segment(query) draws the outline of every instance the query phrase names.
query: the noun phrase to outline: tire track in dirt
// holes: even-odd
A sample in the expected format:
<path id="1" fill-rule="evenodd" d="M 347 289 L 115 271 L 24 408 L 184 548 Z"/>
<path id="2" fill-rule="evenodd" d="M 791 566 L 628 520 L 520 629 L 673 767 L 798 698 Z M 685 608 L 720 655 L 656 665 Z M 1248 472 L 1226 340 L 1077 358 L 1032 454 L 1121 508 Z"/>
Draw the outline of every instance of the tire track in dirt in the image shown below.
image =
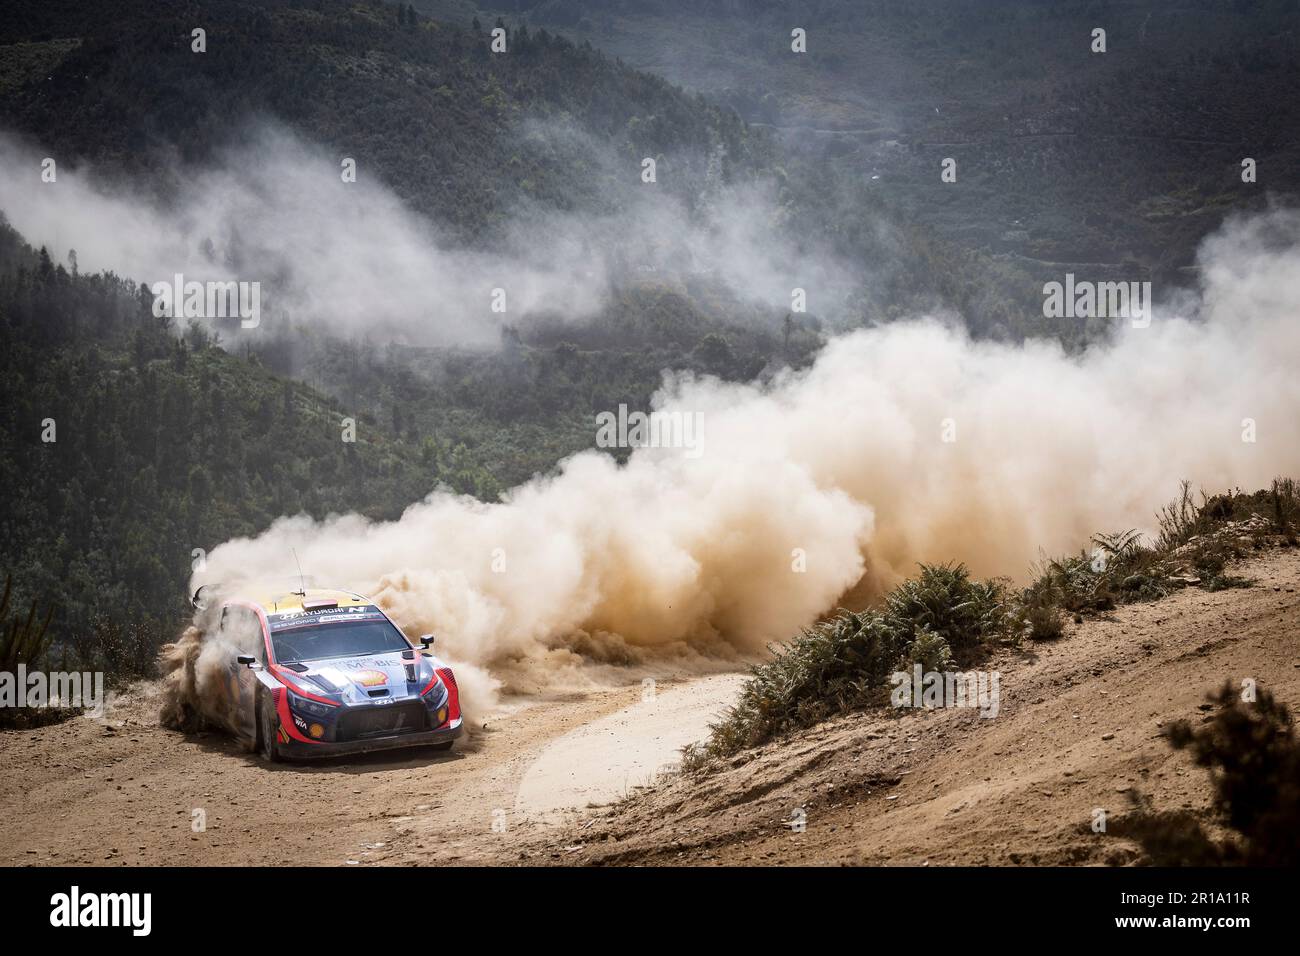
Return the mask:
<path id="1" fill-rule="evenodd" d="M 369 755 L 319 763 L 269 765 L 218 733 L 187 736 L 159 727 L 157 684 L 140 684 L 111 704 L 106 720 L 79 718 L 46 728 L 0 734 L 0 764 L 10 769 L 0 777 L 0 865 L 150 864 L 155 865 L 442 863 L 499 863 L 546 851 L 551 825 L 514 811 L 521 779 L 553 740 L 641 702 L 640 678 L 628 687 L 522 702 L 487 720 L 470 745 L 445 754 L 425 749 Z M 660 680 L 664 698 L 690 687 L 692 680 Z M 203 811 L 205 827 L 198 833 L 192 825 L 196 811 Z"/>

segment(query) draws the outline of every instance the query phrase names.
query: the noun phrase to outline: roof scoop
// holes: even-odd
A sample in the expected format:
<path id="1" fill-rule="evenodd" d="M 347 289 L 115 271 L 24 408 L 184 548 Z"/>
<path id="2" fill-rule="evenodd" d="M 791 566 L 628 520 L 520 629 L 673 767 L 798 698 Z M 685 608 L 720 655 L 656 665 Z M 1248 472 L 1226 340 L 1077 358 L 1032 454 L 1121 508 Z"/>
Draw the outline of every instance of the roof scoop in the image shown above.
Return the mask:
<path id="1" fill-rule="evenodd" d="M 304 611 L 314 611 L 338 607 L 338 603 L 337 599 L 323 599 L 304 600 L 301 605 Z"/>

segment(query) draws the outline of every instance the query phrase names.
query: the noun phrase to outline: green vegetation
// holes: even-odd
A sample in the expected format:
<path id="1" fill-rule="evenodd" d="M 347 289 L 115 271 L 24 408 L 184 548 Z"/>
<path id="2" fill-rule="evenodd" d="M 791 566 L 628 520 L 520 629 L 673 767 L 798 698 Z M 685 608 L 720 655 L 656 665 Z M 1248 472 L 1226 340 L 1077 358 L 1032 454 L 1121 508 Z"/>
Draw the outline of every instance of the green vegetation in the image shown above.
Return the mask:
<path id="1" fill-rule="evenodd" d="M 12 577 L 7 575 L 0 603 L 0 672 L 14 672 L 19 664 L 30 665 L 40 660 L 48 649 L 49 644 L 48 627 L 53 614 L 53 608 L 49 609 L 38 625 L 37 608 L 34 601 L 26 618 L 16 617 L 11 621 L 9 617 L 12 589 Z"/>
<path id="2" fill-rule="evenodd" d="M 0 377 L 0 425 L 7 453 L 0 460 L 0 483 L 7 497 L 0 515 L 0 567 L 11 569 L 16 603 L 59 607 L 50 632 L 78 668 L 104 669 L 116 677 L 147 672 L 161 641 L 173 637 L 184 613 L 186 586 L 196 548 L 208 549 L 232 537 L 257 533 L 279 515 L 358 510 L 375 517 L 394 517 L 442 480 L 469 492 L 487 479 L 455 443 L 453 433 L 403 442 L 367 414 L 359 417 L 355 444 L 341 442 L 343 411 L 336 400 L 270 373 L 253 358 L 234 356 L 217 347 L 206 330 L 195 325 L 181 336 L 151 313 L 152 298 L 130 282 L 111 275 L 79 276 L 22 246 L 12 232 L 0 227 L 0 347 L 5 354 L 6 374 Z"/>
<path id="3" fill-rule="evenodd" d="M 1161 286 L 1178 282 L 1199 241 L 1230 208 L 1266 202 L 1261 189 L 1240 182 L 1240 161 L 1249 154 L 1268 170 L 1267 190 L 1300 192 L 1300 144 L 1292 133 L 1300 119 L 1300 10 L 1289 0 L 1188 0 L 1175 6 L 1161 0 L 1001 0 L 736 0 L 721 6 L 669 0 L 487 0 L 482 17 L 502 12 L 570 35 L 736 109 L 743 119 L 772 129 L 804 154 L 818 155 L 868 181 L 876 200 L 969 250 L 982 250 L 1025 281 L 1085 263 L 1097 279 L 1137 269 Z M 422 9 L 459 16 L 466 0 L 420 0 Z M 958 183 L 939 182 L 939 162 L 947 156 L 958 160 Z M 807 54 L 790 53 L 790 30 L 797 25 L 807 31 Z M 1091 31 L 1100 26 L 1107 32 L 1107 52 L 1091 53 Z"/>
<path id="4" fill-rule="evenodd" d="M 1250 586 L 1250 581 L 1226 572 L 1227 566 L 1276 534 L 1293 541 L 1292 519 L 1298 504 L 1294 480 L 1278 479 L 1271 489 L 1249 495 L 1234 492 L 1194 501 L 1190 486 L 1184 482 L 1178 498 L 1159 512 L 1157 540 L 1147 545 L 1136 531 L 1094 535 L 1092 549 L 1047 562 L 1023 596 L 1022 604 L 1042 627 L 1030 635 L 1045 639 L 1059 635 L 1059 615 L 1103 612 L 1125 603 L 1157 599 L 1192 584 L 1210 591 Z M 1053 634 L 1051 621 L 1058 622 Z"/>
<path id="5" fill-rule="evenodd" d="M 880 607 L 857 612 L 846 610 L 808 629 L 785 646 L 771 648 L 773 657 L 755 667 L 737 702 L 703 744 L 686 748 L 682 765 L 688 770 L 701 770 L 714 758 L 724 757 L 833 716 L 887 701 L 889 674 L 920 662 L 925 670 L 970 667 L 995 644 L 1019 640 L 1007 586 L 1003 581 L 974 582 L 962 566 L 922 566 L 920 575 L 896 587 Z"/>
<path id="6" fill-rule="evenodd" d="M 1236 492 L 1195 501 L 1186 482 L 1178 499 L 1160 511 L 1160 534 L 1154 545 L 1144 545 L 1136 531 L 1095 535 L 1093 551 L 1048 562 L 1028 587 L 1016 590 L 1003 580 L 973 581 L 963 566 L 922 566 L 919 575 L 900 584 L 876 607 L 857 612 L 846 610 L 807 629 L 785 645 L 771 647 L 772 659 L 755 666 L 739 698 L 702 744 L 686 748 L 682 765 L 689 771 L 701 771 L 717 760 L 835 716 L 887 702 L 889 675 L 921 663 L 925 671 L 968 670 L 997 646 L 1017 646 L 1024 640 L 1052 640 L 1063 636 L 1065 616 L 1102 613 L 1120 604 L 1159 599 L 1177 588 L 1198 585 L 1209 590 L 1250 585 L 1249 581 L 1225 573 L 1226 564 L 1272 539 L 1293 542 L 1292 517 L 1300 513 L 1294 480 L 1280 479 L 1268 490 L 1248 495 Z"/>

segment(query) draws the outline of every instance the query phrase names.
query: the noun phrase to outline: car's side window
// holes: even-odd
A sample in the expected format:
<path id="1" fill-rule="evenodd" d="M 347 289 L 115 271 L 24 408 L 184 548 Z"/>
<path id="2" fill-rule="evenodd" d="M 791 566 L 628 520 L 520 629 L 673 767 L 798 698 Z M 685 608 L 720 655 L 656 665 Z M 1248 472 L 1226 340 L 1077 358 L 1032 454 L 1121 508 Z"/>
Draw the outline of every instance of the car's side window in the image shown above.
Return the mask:
<path id="1" fill-rule="evenodd" d="M 261 623 L 257 614 L 249 608 L 231 604 L 223 609 L 220 628 L 223 636 L 237 644 L 243 652 L 255 654 L 263 664 L 267 663 L 265 643 L 261 638 Z"/>

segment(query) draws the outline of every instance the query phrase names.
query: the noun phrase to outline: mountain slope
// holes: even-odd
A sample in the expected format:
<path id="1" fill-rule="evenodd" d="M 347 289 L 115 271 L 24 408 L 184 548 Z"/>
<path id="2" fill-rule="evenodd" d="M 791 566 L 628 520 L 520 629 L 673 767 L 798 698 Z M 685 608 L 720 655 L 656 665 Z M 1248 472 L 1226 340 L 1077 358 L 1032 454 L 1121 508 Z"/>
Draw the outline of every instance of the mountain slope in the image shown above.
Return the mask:
<path id="1" fill-rule="evenodd" d="M 152 298 L 132 282 L 112 275 L 80 275 L 27 248 L 0 222 L 0 343 L 7 373 L 0 377 L 0 427 L 6 451 L 0 465 L 6 507 L 0 512 L 0 567 L 14 576 L 16 606 L 54 607 L 55 661 L 68 649 L 70 664 L 107 669 L 113 676 L 151 671 L 156 646 L 173 636 L 184 617 L 186 583 L 198 554 L 232 537 L 257 532 L 279 515 L 358 511 L 391 518 L 442 480 L 471 493 L 482 479 L 441 436 L 397 435 L 386 423 L 344 408 L 337 400 L 273 374 L 254 358 L 234 355 L 217 346 L 209 329 L 195 325 L 182 333 L 152 315 Z M 355 419 L 356 442 L 344 442 L 344 418 Z"/>
<path id="2" fill-rule="evenodd" d="M 786 147 L 829 158 L 839 169 L 854 170 L 899 211 L 967 247 L 1005 257 L 1037 275 L 1045 265 L 1124 264 L 1149 270 L 1162 285 L 1178 281 L 1200 238 L 1215 228 L 1229 209 L 1259 208 L 1269 196 L 1300 194 L 1300 70 L 1300 10 L 1286 0 L 1233 3 L 1211 0 L 1092 2 L 829 0 L 734 0 L 705 7 L 682 0 L 523 0 L 481 4 L 487 17 L 501 9 L 531 25 L 560 31 L 737 109 L 744 119 L 777 132 Z M 462 0 L 420 0 L 425 10 L 461 10 Z M 1241 161 L 1248 156 L 1258 163 L 1257 183 L 1241 182 Z M 940 162 L 947 157 L 957 162 L 957 182 L 940 182 Z M 806 30 L 806 54 L 790 52 L 793 28 Z M 1106 32 L 1105 53 L 1092 51 L 1094 29 Z"/>
<path id="3" fill-rule="evenodd" d="M 559 208 L 608 206 L 618 173 L 589 148 L 588 137 L 613 153 L 626 153 L 626 179 L 633 182 L 644 155 L 720 156 L 722 177 L 771 161 L 765 135 L 752 133 L 733 113 L 689 96 L 660 78 L 628 68 L 591 49 L 540 31 L 512 30 L 508 55 L 492 55 L 486 30 L 420 18 L 412 24 L 388 4 L 243 0 L 166 5 L 131 0 L 111 8 L 72 3 L 23 4 L 4 32 L 9 42 L 47 35 L 66 42 L 56 66 L 32 51 L 27 68 L 10 70 L 0 120 L 38 137 L 56 156 L 81 157 L 142 172 L 168 175 L 171 156 L 197 163 L 242 138 L 246 120 L 272 116 L 386 181 L 405 202 L 468 238 L 489 233 L 521 203 L 536 202 Z M 519 126 L 523 118 L 554 125 L 557 135 L 531 135 Z M 206 29 L 207 52 L 192 52 L 191 30 Z M 665 188 L 686 192 L 693 184 L 690 174 L 666 180 Z"/>

